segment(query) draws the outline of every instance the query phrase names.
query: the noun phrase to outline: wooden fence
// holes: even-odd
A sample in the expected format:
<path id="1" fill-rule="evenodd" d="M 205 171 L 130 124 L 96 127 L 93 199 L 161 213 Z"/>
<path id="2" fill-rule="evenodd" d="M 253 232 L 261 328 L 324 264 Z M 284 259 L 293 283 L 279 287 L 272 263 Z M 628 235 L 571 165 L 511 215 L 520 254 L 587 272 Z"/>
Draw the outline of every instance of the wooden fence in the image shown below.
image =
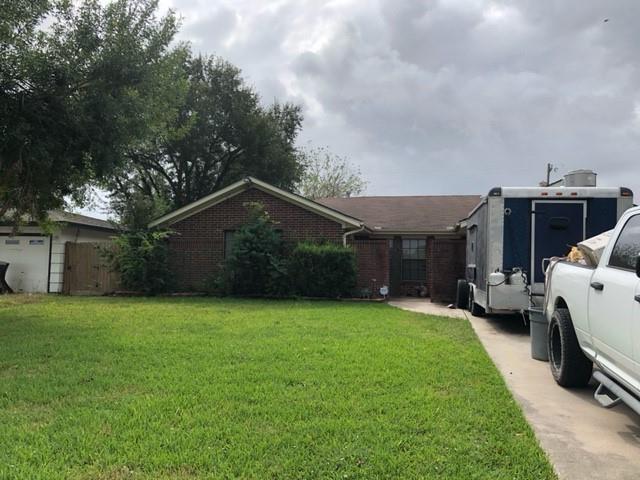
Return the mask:
<path id="1" fill-rule="evenodd" d="M 66 242 L 65 248 L 63 292 L 72 295 L 101 295 L 110 293 L 119 289 L 119 279 L 117 273 L 112 271 L 101 253 L 101 249 L 109 246 L 109 243 L 78 243 Z"/>

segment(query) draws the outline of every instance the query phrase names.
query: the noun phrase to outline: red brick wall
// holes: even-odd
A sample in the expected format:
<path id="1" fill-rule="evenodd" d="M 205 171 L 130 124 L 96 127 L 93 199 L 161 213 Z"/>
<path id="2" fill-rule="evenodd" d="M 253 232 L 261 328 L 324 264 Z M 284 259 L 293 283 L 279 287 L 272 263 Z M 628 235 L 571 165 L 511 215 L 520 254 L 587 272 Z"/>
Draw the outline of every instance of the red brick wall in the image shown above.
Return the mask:
<path id="1" fill-rule="evenodd" d="M 341 243 L 343 231 L 341 224 L 308 211 L 257 189 L 252 188 L 233 197 L 172 225 L 172 229 L 177 233 L 169 239 L 170 256 L 179 289 L 194 290 L 200 289 L 204 281 L 219 270 L 224 254 L 224 231 L 236 230 L 247 221 L 247 213 L 244 203 L 260 201 L 275 222 L 285 241 L 293 243 L 302 240 L 327 241 Z M 455 297 L 456 280 L 464 277 L 465 259 L 465 239 L 428 237 L 426 257 L 427 267 L 427 280 L 425 285 L 431 298 L 436 301 L 452 301 Z M 368 288 L 375 294 L 382 285 L 390 285 L 389 239 L 349 239 L 355 249 L 358 268 L 357 285 L 359 289 Z M 402 283 L 402 295 L 409 288 L 415 289 L 415 285 Z"/>
<path id="2" fill-rule="evenodd" d="M 357 286 L 358 290 L 368 288 L 373 296 L 378 296 L 380 287 L 384 285 L 389 286 L 389 239 L 356 239 L 351 243 L 355 249 L 358 269 Z"/>
<path id="3" fill-rule="evenodd" d="M 441 238 L 435 237 L 433 240 L 431 261 L 430 263 L 431 277 L 430 294 L 433 301 L 444 302 L 450 302 L 454 300 L 456 293 L 457 279 L 464 278 L 466 258 L 466 240 L 454 238 Z"/>
<path id="4" fill-rule="evenodd" d="M 218 271 L 224 256 L 224 231 L 229 230 L 236 230 L 247 221 L 247 211 L 243 204 L 250 202 L 261 202 L 273 220 L 278 223 L 277 228 L 282 231 L 283 239 L 288 242 L 295 242 L 303 240 L 323 240 L 341 243 L 343 230 L 341 224 L 316 214 L 259 190 L 252 188 L 170 226 L 177 234 L 171 236 L 169 243 L 171 263 L 176 275 L 178 289 L 197 290 L 208 277 Z"/>

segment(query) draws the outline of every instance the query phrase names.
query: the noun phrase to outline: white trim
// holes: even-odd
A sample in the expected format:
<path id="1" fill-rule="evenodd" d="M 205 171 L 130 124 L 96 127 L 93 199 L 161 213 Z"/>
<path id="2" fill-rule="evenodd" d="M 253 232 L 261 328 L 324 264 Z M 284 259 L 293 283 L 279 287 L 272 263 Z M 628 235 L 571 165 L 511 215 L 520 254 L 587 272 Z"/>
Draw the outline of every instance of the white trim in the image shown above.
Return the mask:
<path id="1" fill-rule="evenodd" d="M 453 238 L 463 238 L 464 236 L 460 230 L 442 231 L 417 231 L 399 230 L 395 231 L 389 230 L 377 230 L 369 228 L 369 233 L 376 237 L 401 236 L 413 236 L 417 237 L 430 236 L 445 236 Z"/>
<path id="2" fill-rule="evenodd" d="M 308 210 L 330 219 L 343 223 L 343 227 L 350 226 L 359 228 L 365 226 L 363 222 L 353 217 L 343 214 L 338 211 L 301 196 L 278 188 L 265 182 L 259 180 L 252 177 L 248 177 L 244 179 L 254 186 L 264 191 L 282 199 L 288 201 Z"/>
<path id="3" fill-rule="evenodd" d="M 501 187 L 501 196 L 507 198 L 528 198 L 546 200 L 560 200 L 580 198 L 614 198 L 622 196 L 621 188 L 599 187 L 569 187 L 561 186 L 559 187 Z"/>
<path id="4" fill-rule="evenodd" d="M 153 221 L 149 225 L 149 227 L 154 227 L 163 224 L 171 224 L 188 217 L 208 207 L 220 202 L 233 195 L 239 187 L 243 187 L 246 182 L 246 178 L 216 192 L 175 210 Z"/>
<path id="5" fill-rule="evenodd" d="M 487 230 L 485 243 L 486 255 L 486 261 L 485 272 L 487 285 L 489 282 L 489 275 L 497 270 L 502 271 L 504 268 L 504 227 L 505 217 L 504 197 L 491 196 L 487 202 L 486 227 Z M 487 294 L 487 302 L 489 302 L 488 294 Z M 486 290 L 489 288 L 485 286 Z"/>
<path id="6" fill-rule="evenodd" d="M 151 222 L 148 227 L 155 227 L 161 225 L 170 225 L 191 216 L 234 196 L 252 187 L 256 188 L 314 213 L 342 224 L 343 228 L 350 226 L 360 228 L 364 226 L 361 221 L 298 195 L 286 191 L 252 177 L 246 178 L 165 215 Z"/>

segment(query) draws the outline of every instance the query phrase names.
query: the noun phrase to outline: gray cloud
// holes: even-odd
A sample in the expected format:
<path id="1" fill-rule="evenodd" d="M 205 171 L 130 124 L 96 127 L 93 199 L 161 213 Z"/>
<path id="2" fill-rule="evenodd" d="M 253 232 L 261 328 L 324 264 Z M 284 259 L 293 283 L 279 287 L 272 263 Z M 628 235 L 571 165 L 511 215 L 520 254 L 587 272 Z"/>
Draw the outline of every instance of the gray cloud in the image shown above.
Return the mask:
<path id="1" fill-rule="evenodd" d="M 640 17 L 640 3 L 632 0 L 606 2 L 581 0 L 545 1 L 540 0 L 504 1 L 460 0 L 421 1 L 295 0 L 166 0 L 164 6 L 173 6 L 184 18 L 181 38 L 193 41 L 195 50 L 219 54 L 239 66 L 268 103 L 275 98 L 302 103 L 306 119 L 302 140 L 325 146 L 357 163 L 370 181 L 369 194 L 483 193 L 495 185 L 533 184 L 542 179 L 546 162 L 557 164 L 562 171 L 577 168 L 593 168 L 599 172 L 602 185 L 629 185 L 640 193 L 637 153 L 640 149 L 640 72 L 637 61 L 640 45 L 636 19 Z"/>

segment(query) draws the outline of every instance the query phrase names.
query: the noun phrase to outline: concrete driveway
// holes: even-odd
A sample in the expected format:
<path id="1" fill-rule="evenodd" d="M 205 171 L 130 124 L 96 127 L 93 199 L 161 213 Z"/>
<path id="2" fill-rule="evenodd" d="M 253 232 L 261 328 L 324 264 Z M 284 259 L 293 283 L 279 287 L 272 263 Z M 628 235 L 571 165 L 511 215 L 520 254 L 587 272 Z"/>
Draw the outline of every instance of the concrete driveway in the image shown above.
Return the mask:
<path id="1" fill-rule="evenodd" d="M 569 391 L 556 385 L 549 371 L 548 363 L 531 359 L 529 333 L 520 317 L 473 317 L 467 312 L 453 310 L 449 316 L 466 315 L 483 345 L 504 378 L 507 385 L 522 408 L 527 419 L 532 426 L 542 447 L 547 453 L 560 479 L 640 479 L 640 417 L 623 405 L 608 410 L 599 406 L 593 398 L 594 387 Z M 424 313 L 446 315 L 446 309 L 432 307 L 429 301 L 423 301 L 422 306 L 414 300 L 401 299 L 390 302 L 394 306 Z"/>

